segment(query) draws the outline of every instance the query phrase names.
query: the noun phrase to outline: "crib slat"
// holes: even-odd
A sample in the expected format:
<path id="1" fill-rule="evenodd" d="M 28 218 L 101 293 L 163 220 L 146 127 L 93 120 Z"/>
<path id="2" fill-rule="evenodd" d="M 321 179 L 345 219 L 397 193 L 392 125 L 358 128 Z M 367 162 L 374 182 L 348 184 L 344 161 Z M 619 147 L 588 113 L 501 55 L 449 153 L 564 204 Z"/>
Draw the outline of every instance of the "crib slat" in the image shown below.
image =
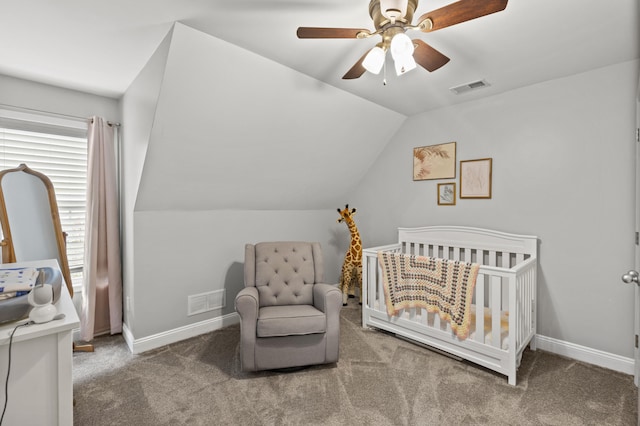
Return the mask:
<path id="1" fill-rule="evenodd" d="M 381 278 L 380 274 L 378 272 L 378 265 L 377 258 L 370 258 L 368 262 L 367 279 L 367 298 L 366 302 L 368 307 L 373 308 L 375 305 L 375 294 L 377 285 Z"/>
<path id="2" fill-rule="evenodd" d="M 363 257 L 363 262 L 362 289 L 363 298 L 362 303 L 365 307 L 366 300 L 370 300 L 369 293 L 370 295 L 370 288 L 368 285 L 365 289 L 365 285 L 370 283 L 372 279 L 371 275 L 372 271 L 371 264 L 372 266 L 373 260 L 366 253 Z"/>
<path id="3" fill-rule="evenodd" d="M 484 321 L 485 287 L 484 283 L 485 279 L 485 274 L 478 274 L 476 282 L 475 290 L 476 306 L 475 304 L 476 316 L 476 325 L 475 336 L 474 340 L 483 343 L 485 338 L 484 333 Z"/>
<path id="4" fill-rule="evenodd" d="M 526 331 L 526 324 L 529 318 L 529 314 L 526 308 L 526 295 L 528 292 L 526 274 L 518 279 L 516 277 L 516 300 L 514 305 L 516 308 L 517 319 L 516 324 L 517 332 L 516 349 L 520 348 L 521 343 L 525 337 Z"/>
<path id="5" fill-rule="evenodd" d="M 533 329 L 534 323 L 535 314 L 533 311 L 533 305 L 532 301 L 535 299 L 534 288 L 534 280 L 533 269 L 524 274 L 523 279 L 526 285 L 524 293 L 522 296 L 523 300 L 526 301 L 522 308 L 526 313 L 526 322 L 520 326 L 524 328 L 523 339 L 531 333 Z"/>
<path id="6" fill-rule="evenodd" d="M 385 305 L 383 284 L 383 280 L 382 276 L 383 272 L 381 267 L 378 263 L 378 275 L 379 279 L 377 281 L 377 290 L 374 295 L 375 301 L 377 304 L 379 312 L 386 312 Z"/>
<path id="7" fill-rule="evenodd" d="M 506 311 L 509 304 L 509 300 L 510 291 L 515 288 L 509 285 L 505 280 L 505 285 L 501 287 L 502 306 L 504 306 Z M 505 269 L 511 268 L 511 263 L 512 253 L 508 252 L 502 252 L 501 262 L 499 266 Z"/>
<path id="8" fill-rule="evenodd" d="M 524 287 L 523 291 L 521 295 L 522 309 L 526 315 L 525 319 L 521 325 L 520 325 L 523 329 L 523 334 L 522 339 L 524 339 L 528 336 L 531 331 L 533 322 L 532 301 L 536 297 L 533 293 L 533 271 L 529 271 L 522 276 L 522 280 L 524 281 Z"/>
<path id="9" fill-rule="evenodd" d="M 495 266 L 496 258 L 496 251 L 481 251 L 482 260 L 483 264 L 490 266 Z M 493 286 L 487 285 L 486 291 L 487 293 L 487 301 L 493 300 Z M 486 257 L 486 262 L 485 260 Z"/>
<path id="10" fill-rule="evenodd" d="M 496 266 L 496 251 L 489 251 L 488 254 L 488 265 L 491 266 Z"/>
<path id="11" fill-rule="evenodd" d="M 458 247 L 454 247 L 453 250 L 453 260 L 458 261 L 460 260 L 460 249 Z"/>
<path id="12" fill-rule="evenodd" d="M 524 330 L 523 335 L 523 339 L 527 338 L 531 333 L 535 333 L 535 314 L 534 309 L 535 309 L 533 301 L 535 300 L 535 269 L 531 269 L 524 274 L 522 278 L 526 285 L 525 290 L 522 296 L 523 301 L 522 306 L 523 311 L 526 313 L 526 319 L 521 326 Z M 535 342 L 533 345 L 533 349 L 535 349 Z"/>
<path id="13" fill-rule="evenodd" d="M 491 276 L 491 294 L 492 330 L 492 346 L 500 348 L 501 332 L 500 322 L 501 312 L 501 278 L 496 276 Z"/>

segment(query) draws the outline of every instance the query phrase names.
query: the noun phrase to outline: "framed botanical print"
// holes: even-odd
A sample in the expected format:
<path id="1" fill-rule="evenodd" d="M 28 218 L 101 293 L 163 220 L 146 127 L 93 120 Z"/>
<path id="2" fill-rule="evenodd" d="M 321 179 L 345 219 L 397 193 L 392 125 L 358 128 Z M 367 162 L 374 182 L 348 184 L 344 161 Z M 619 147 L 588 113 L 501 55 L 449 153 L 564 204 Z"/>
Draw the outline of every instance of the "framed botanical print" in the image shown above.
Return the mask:
<path id="1" fill-rule="evenodd" d="M 413 153 L 413 180 L 451 179 L 456 177 L 456 142 L 452 142 L 443 144 L 419 147 L 414 148 Z"/>
<path id="2" fill-rule="evenodd" d="M 473 160 L 460 161 L 460 198 L 491 198 L 492 194 L 492 158 L 485 158 Z"/>
<path id="3" fill-rule="evenodd" d="M 456 182 L 451 182 L 449 183 L 442 183 L 438 184 L 437 189 L 438 195 L 437 193 L 438 199 L 437 198 L 438 205 L 456 205 Z"/>

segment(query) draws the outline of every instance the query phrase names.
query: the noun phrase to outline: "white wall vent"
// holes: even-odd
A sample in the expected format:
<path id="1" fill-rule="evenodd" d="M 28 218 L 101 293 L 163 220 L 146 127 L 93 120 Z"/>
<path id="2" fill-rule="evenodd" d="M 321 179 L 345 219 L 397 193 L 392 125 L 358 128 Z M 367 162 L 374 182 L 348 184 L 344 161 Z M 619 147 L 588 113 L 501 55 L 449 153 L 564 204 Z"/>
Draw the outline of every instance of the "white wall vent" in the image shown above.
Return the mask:
<path id="1" fill-rule="evenodd" d="M 478 80 L 480 81 L 476 81 L 455 87 L 449 89 L 456 94 L 460 94 L 464 93 L 481 88 L 490 86 L 491 85 L 484 80 Z"/>
<path id="2" fill-rule="evenodd" d="M 226 290 L 224 289 L 208 292 L 188 296 L 188 311 L 187 315 L 189 316 L 223 308 L 226 306 Z"/>

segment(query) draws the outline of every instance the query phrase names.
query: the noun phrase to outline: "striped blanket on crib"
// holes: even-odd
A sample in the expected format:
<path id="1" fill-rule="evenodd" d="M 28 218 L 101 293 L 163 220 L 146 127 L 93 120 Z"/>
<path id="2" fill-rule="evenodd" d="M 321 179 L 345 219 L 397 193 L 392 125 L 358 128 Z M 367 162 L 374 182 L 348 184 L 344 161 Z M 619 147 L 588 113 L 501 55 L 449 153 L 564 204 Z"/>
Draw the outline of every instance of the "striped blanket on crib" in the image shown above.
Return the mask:
<path id="1" fill-rule="evenodd" d="M 382 271 L 386 306 L 388 315 L 397 315 L 400 310 L 410 308 L 423 308 L 430 312 L 437 312 L 442 320 L 449 321 L 454 332 L 460 339 L 466 339 L 469 333 L 473 292 L 479 268 L 479 264 L 398 253 L 379 251 L 378 258 Z"/>

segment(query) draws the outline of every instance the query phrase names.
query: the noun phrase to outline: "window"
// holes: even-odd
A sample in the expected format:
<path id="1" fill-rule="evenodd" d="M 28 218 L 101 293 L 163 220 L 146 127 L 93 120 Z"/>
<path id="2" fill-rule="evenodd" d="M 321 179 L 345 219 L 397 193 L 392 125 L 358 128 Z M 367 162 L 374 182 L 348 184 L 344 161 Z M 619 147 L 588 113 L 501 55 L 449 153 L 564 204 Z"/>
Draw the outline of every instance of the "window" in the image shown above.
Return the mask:
<path id="1" fill-rule="evenodd" d="M 30 113 L 0 109 L 0 170 L 17 167 L 22 163 L 48 176 L 54 186 L 60 217 L 62 230 L 67 233 L 67 254 L 74 287 L 82 285 L 82 274 L 84 250 L 84 230 L 86 206 L 87 154 L 87 129 L 86 120 L 73 120 Z"/>

